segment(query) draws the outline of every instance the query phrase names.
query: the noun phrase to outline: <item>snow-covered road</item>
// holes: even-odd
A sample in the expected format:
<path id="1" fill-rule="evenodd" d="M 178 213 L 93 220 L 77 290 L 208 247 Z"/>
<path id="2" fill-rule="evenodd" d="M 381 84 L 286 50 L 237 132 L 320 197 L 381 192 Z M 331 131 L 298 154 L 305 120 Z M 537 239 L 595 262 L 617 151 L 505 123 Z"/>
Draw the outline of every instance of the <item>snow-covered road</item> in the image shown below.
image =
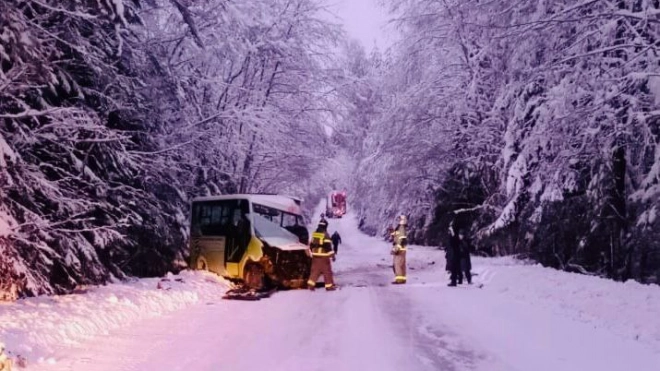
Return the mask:
<path id="1" fill-rule="evenodd" d="M 330 220 L 330 231 L 338 229 L 345 243 L 341 245 L 335 269 L 340 291 L 284 291 L 257 302 L 220 300 L 219 296 L 204 296 L 197 302 L 163 315 L 152 316 L 69 345 L 56 345 L 49 350 L 51 362 L 31 362 L 29 369 L 54 371 L 181 370 L 207 371 L 228 370 L 325 370 L 330 371 L 353 370 L 514 370 L 525 371 L 616 370 L 657 371 L 660 367 L 660 321 L 657 317 L 660 291 L 657 287 L 618 283 L 521 264 L 510 259 L 475 259 L 476 281 L 485 284 L 481 289 L 475 286 L 447 287 L 447 276 L 444 271 L 444 253 L 433 248 L 412 246 L 409 253 L 409 284 L 396 286 L 389 284 L 393 277 L 387 243 L 358 233 L 355 220 L 350 217 L 340 220 Z"/>
<path id="2" fill-rule="evenodd" d="M 409 287 L 389 285 L 392 278 L 387 243 L 358 235 L 351 219 L 330 221 L 344 237 L 345 244 L 341 245 L 339 258 L 335 266 L 340 290 L 331 293 L 321 289 L 311 292 L 302 290 L 279 292 L 268 299 L 255 302 L 211 300 L 165 316 L 143 321 L 138 325 L 112 332 L 68 350 L 54 365 L 44 365 L 43 370 L 92 370 L 96 371 L 125 370 L 334 370 L 469 370 L 488 357 L 474 352 L 469 344 L 461 344 L 459 337 L 443 326 L 428 327 L 415 308 L 425 303 L 411 293 L 426 288 L 413 280 Z"/>

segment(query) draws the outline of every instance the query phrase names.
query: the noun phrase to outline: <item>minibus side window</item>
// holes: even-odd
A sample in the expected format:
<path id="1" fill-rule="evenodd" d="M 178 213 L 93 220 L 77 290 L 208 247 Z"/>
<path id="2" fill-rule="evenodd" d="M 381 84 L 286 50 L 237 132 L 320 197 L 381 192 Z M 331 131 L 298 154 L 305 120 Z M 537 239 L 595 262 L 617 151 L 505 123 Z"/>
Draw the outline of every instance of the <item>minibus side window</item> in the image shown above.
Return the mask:
<path id="1" fill-rule="evenodd" d="M 229 216 L 234 203 L 236 202 L 234 200 L 203 202 L 193 204 L 193 213 L 191 233 L 194 235 L 209 236 L 226 236 L 229 223 Z"/>

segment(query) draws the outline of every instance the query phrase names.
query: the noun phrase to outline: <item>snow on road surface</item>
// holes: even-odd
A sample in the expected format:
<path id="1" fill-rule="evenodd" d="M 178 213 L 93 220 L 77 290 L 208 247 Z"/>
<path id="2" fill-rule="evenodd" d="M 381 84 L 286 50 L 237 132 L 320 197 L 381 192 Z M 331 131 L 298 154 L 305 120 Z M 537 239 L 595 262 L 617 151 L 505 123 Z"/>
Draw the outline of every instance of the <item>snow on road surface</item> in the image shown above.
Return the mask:
<path id="1" fill-rule="evenodd" d="M 189 273 L 175 290 L 192 292 L 186 301 L 179 295 L 169 297 L 177 305 L 150 316 L 135 310 L 149 301 L 134 299 L 133 312 L 127 310 L 130 306 L 115 306 L 116 313 L 107 311 L 107 305 L 85 313 L 87 318 L 102 318 L 99 314 L 109 315 L 107 328 L 98 320 L 93 335 L 59 334 L 57 327 L 30 326 L 24 319 L 50 316 L 62 307 L 40 307 L 47 298 L 31 299 L 0 307 L 0 338 L 10 350 L 26 349 L 7 340 L 27 340 L 33 353 L 42 357 L 42 362 L 32 361 L 28 369 L 57 371 L 156 370 L 267 370 L 271 371 L 412 370 L 517 370 L 524 371 L 617 370 L 656 371 L 660 369 L 660 288 L 633 283 L 619 283 L 527 265 L 512 259 L 474 259 L 475 281 L 484 284 L 483 288 L 472 286 L 447 287 L 443 252 L 431 247 L 411 246 L 408 255 L 408 285 L 390 285 L 393 275 L 388 243 L 358 233 L 355 219 L 349 214 L 343 219 L 330 219 L 330 231 L 337 229 L 343 240 L 335 266 L 336 279 L 341 289 L 335 292 L 298 290 L 278 292 L 270 298 L 255 302 L 221 300 L 222 282 L 208 282 L 208 277 Z M 71 315 L 67 329 L 85 321 L 79 316 Z M 167 297 L 143 293 L 141 297 L 164 301 Z M 142 280 L 156 292 L 155 281 Z M 121 291 L 122 284 L 101 289 Z"/>

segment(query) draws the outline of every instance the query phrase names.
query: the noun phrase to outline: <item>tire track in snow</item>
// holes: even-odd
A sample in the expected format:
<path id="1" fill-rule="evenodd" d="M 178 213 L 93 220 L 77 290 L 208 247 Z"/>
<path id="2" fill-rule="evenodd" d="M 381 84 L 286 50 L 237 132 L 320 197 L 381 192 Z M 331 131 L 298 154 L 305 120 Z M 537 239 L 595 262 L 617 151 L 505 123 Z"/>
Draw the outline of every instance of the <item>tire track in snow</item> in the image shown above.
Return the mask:
<path id="1" fill-rule="evenodd" d="M 382 344 L 384 347 L 396 347 L 390 350 L 403 355 L 406 365 L 405 369 L 416 370 L 428 370 L 459 371 L 476 369 L 479 363 L 484 360 L 484 356 L 479 355 L 463 342 L 460 337 L 452 332 L 450 328 L 436 324 L 432 325 L 425 323 L 424 319 L 417 309 L 418 305 L 425 305 L 411 297 L 412 290 L 417 291 L 438 286 L 438 283 L 422 283 L 402 285 L 393 285 L 389 283 L 390 277 L 388 269 L 380 267 L 366 267 L 362 269 L 357 267 L 338 274 L 338 279 L 354 283 L 349 284 L 347 290 L 356 291 L 353 295 L 364 295 L 373 298 L 370 304 L 373 315 L 380 318 L 379 325 L 388 328 L 379 330 L 392 335 L 395 341 Z"/>
<path id="2" fill-rule="evenodd" d="M 434 370 L 453 371 L 472 370 L 477 369 L 479 363 L 486 358 L 482 355 L 478 354 L 455 333 L 448 326 L 436 323 L 428 323 L 420 313 L 418 307 L 425 304 L 409 296 L 408 287 L 403 286 L 394 288 L 391 295 L 381 295 L 382 306 L 388 309 L 388 313 L 394 326 L 398 328 L 399 333 L 405 334 L 404 338 L 411 353 L 415 355 L 418 366 L 415 370 Z"/>

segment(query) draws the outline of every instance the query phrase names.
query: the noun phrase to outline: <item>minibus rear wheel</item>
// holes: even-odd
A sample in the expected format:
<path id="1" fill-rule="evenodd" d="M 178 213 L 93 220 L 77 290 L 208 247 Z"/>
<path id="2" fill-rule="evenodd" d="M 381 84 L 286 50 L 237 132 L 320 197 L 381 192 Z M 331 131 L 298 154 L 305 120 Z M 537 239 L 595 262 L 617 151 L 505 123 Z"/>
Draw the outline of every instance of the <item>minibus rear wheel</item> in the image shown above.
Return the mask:
<path id="1" fill-rule="evenodd" d="M 197 269 L 200 270 L 205 271 L 209 271 L 208 263 L 204 257 L 198 257 L 197 262 Z"/>

